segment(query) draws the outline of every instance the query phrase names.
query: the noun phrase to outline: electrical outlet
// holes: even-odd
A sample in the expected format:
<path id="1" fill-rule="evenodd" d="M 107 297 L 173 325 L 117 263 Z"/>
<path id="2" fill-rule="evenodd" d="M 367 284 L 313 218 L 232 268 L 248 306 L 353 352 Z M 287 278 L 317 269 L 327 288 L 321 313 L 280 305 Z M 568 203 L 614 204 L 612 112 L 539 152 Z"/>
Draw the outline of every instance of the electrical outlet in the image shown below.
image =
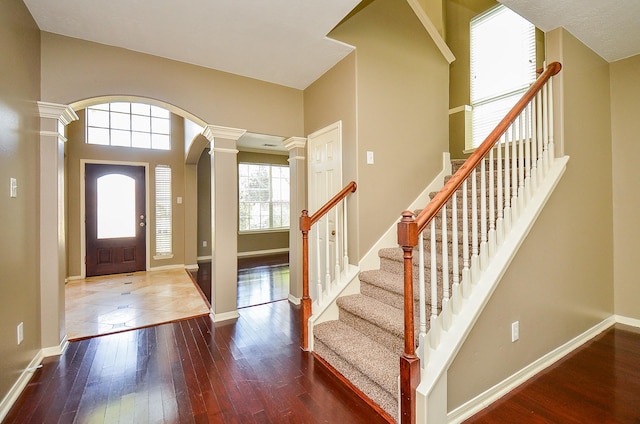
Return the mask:
<path id="1" fill-rule="evenodd" d="M 24 337 L 23 326 L 23 322 L 22 322 L 18 324 L 17 329 L 17 343 L 18 345 L 22 343 Z"/>
<path id="2" fill-rule="evenodd" d="M 519 321 L 516 321 L 512 323 L 511 328 L 511 341 L 514 342 L 518 340 L 519 338 Z"/>

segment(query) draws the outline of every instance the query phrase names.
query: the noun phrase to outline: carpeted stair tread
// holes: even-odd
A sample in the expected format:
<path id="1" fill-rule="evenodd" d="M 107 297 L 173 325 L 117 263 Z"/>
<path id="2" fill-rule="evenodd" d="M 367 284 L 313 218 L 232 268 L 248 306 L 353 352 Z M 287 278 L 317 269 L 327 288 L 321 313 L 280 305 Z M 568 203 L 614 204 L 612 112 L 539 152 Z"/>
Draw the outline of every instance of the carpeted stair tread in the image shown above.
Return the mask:
<path id="1" fill-rule="evenodd" d="M 379 256 L 381 260 L 388 260 L 402 263 L 404 266 L 404 251 L 400 248 L 384 248 L 379 250 Z M 424 259 L 424 264 L 425 268 L 431 268 L 431 254 L 425 250 Z M 419 254 L 417 249 L 414 249 L 413 254 L 413 266 L 419 266 Z M 440 273 L 442 270 L 442 260 L 441 255 L 437 255 L 437 261 L 436 268 Z M 449 249 L 448 261 L 450 273 L 452 270 L 453 258 Z M 458 250 L 460 254 L 458 260 L 459 264 L 462 262 L 462 251 Z"/>
<path id="2" fill-rule="evenodd" d="M 359 372 L 371 379 L 389 394 L 397 396 L 397 378 L 399 374 L 399 359 L 397 355 L 370 338 L 342 322 L 338 320 L 325 322 L 314 327 L 314 336 L 329 349 L 338 355 Z"/>
<path id="3" fill-rule="evenodd" d="M 337 303 L 340 308 L 344 309 L 352 314 L 357 315 L 390 333 L 398 337 L 403 337 L 404 331 L 404 311 L 381 302 L 373 298 L 359 294 L 353 295 L 345 296 L 338 299 Z"/>

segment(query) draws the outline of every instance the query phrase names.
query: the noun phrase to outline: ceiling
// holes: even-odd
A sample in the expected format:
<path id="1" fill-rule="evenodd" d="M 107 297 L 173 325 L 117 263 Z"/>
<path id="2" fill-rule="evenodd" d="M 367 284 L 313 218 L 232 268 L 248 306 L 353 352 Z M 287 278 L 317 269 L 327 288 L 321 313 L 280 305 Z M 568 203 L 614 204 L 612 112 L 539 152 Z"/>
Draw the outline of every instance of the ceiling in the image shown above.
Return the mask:
<path id="1" fill-rule="evenodd" d="M 504 4 L 524 17 L 545 32 L 559 27 L 563 27 L 583 43 L 609 62 L 615 61 L 640 54 L 640 0 L 544 0 L 499 0 Z"/>
<path id="2" fill-rule="evenodd" d="M 354 47 L 326 38 L 328 34 L 361 0 L 153 0 L 23 0 L 41 30 L 185 62 L 299 89 L 304 89 L 349 53 Z"/>

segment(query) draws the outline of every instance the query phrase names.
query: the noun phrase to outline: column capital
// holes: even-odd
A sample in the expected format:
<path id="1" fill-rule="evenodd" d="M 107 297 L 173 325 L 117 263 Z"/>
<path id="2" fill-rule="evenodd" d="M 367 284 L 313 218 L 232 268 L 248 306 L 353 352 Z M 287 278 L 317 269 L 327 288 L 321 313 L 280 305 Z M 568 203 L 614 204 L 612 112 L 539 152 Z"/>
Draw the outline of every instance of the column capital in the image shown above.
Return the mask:
<path id="1" fill-rule="evenodd" d="M 75 111 L 71 107 L 71 106 L 46 102 L 38 101 L 37 104 L 38 104 L 39 116 L 42 118 L 55 119 L 65 126 L 69 124 L 74 121 L 79 119 Z"/>
<path id="2" fill-rule="evenodd" d="M 303 148 L 306 146 L 307 138 L 303 137 L 290 137 L 290 138 L 283 140 L 282 144 L 290 151 L 296 148 Z"/>
<path id="3" fill-rule="evenodd" d="M 207 138 L 211 142 L 213 142 L 215 138 L 220 138 L 237 141 L 240 137 L 246 133 L 246 129 L 241 129 L 211 125 L 206 125 L 202 131 L 202 135 Z"/>

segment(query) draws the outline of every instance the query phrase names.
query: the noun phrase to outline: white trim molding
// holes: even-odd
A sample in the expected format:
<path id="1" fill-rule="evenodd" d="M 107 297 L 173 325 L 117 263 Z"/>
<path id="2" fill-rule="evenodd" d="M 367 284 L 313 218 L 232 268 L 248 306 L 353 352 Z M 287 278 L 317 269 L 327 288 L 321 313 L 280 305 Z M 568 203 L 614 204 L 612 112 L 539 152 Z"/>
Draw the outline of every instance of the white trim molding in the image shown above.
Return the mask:
<path id="1" fill-rule="evenodd" d="M 288 296 L 288 301 L 293 304 L 297 306 L 300 305 L 301 299 L 290 294 Z"/>
<path id="2" fill-rule="evenodd" d="M 27 367 L 23 371 L 20 375 L 17 380 L 5 396 L 0 403 L 0 422 L 4 419 L 30 380 L 34 371 L 39 367 L 44 357 L 42 349 L 40 350 L 31 361 Z"/>
<path id="3" fill-rule="evenodd" d="M 38 101 L 37 104 L 38 104 L 39 116 L 42 118 L 55 119 L 65 126 L 74 121 L 79 119 L 76 113 L 71 106 L 53 103 Z"/>
<path id="4" fill-rule="evenodd" d="M 237 254 L 238 258 L 244 257 L 263 256 L 273 254 L 284 253 L 289 252 L 289 248 L 279 248 L 275 249 L 261 250 L 256 251 L 238 252 Z"/>
<path id="5" fill-rule="evenodd" d="M 210 315 L 210 316 L 214 322 L 218 322 L 225 321 L 233 319 L 236 319 L 240 317 L 240 315 L 237 310 L 223 313 L 216 314 L 211 308 Z"/>
<path id="6" fill-rule="evenodd" d="M 640 320 L 638 319 L 623 316 L 619 315 L 614 315 L 615 319 L 616 322 L 622 324 L 635 327 L 640 328 Z"/>
<path id="7" fill-rule="evenodd" d="M 212 259 L 212 255 L 209 255 L 205 256 L 198 256 L 197 259 L 198 262 L 205 261 L 211 261 Z"/>
<path id="8" fill-rule="evenodd" d="M 307 138 L 303 137 L 290 137 L 290 138 L 283 140 L 282 145 L 288 150 L 292 150 L 295 148 L 305 148 L 307 142 Z"/>
<path id="9" fill-rule="evenodd" d="M 418 0 L 407 0 L 409 4 L 420 21 L 446 60 L 450 64 L 455 60 L 455 56 L 449 48 L 445 41 L 438 31 L 433 23 Z"/>
<path id="10" fill-rule="evenodd" d="M 186 268 L 184 264 L 171 264 L 173 265 L 168 265 L 153 267 L 148 268 L 148 271 L 162 271 L 167 270 L 182 269 Z"/>
<path id="11" fill-rule="evenodd" d="M 215 138 L 220 138 L 237 141 L 240 137 L 246 133 L 246 129 L 240 129 L 220 126 L 212 125 L 206 125 L 202 131 L 202 135 L 207 138 L 211 142 L 213 142 Z"/>
<path id="12" fill-rule="evenodd" d="M 214 148 L 210 148 L 209 154 L 211 155 L 215 152 L 216 153 L 223 153 L 238 154 L 240 150 L 236 149 L 226 148 L 212 147 Z"/>

